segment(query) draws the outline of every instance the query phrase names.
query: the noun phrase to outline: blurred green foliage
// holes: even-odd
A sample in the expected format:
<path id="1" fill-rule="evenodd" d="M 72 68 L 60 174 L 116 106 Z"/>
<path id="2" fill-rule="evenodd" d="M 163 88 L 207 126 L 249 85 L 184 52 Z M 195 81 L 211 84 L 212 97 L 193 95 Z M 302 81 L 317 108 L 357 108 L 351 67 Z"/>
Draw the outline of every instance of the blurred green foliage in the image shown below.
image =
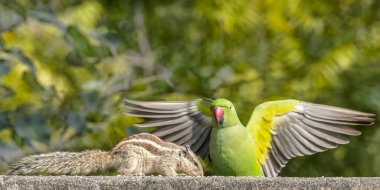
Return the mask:
<path id="1" fill-rule="evenodd" d="M 272 0 L 256 1 L 237 0 L 233 1 L 146 1 L 102 0 L 98 1 L 58 0 L 0 0 L 0 171 L 4 171 L 10 163 L 27 154 L 61 150 L 82 150 L 86 148 L 109 148 L 126 135 L 125 129 L 140 120 L 124 116 L 122 112 L 122 98 L 153 100 L 186 100 L 198 97 L 225 97 L 235 102 L 241 118 L 246 122 L 255 105 L 269 100 L 291 98 L 307 101 L 351 108 L 379 114 L 380 104 L 380 53 L 380 1 L 371 0 L 345 1 L 276 1 Z M 282 172 L 281 176 L 380 176 L 380 130 L 377 123 L 370 127 L 362 127 L 363 136 L 351 138 L 351 143 L 335 150 L 310 156 L 293 159 Z"/>

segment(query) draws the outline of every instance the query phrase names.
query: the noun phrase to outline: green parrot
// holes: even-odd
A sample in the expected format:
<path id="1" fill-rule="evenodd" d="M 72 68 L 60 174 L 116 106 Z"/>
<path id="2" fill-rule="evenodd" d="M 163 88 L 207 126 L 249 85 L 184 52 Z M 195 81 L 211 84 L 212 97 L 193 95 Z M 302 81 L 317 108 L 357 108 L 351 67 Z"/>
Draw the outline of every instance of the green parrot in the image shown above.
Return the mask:
<path id="1" fill-rule="evenodd" d="M 283 100 L 266 102 L 259 105 L 255 108 L 246 126 L 241 123 L 233 104 L 228 99 L 199 99 L 194 101 L 172 102 L 150 102 L 125 100 L 126 115 L 145 118 L 149 120 L 136 124 L 136 127 L 158 127 L 151 133 L 165 140 L 180 145 L 190 145 L 192 150 L 205 159 L 210 157 L 216 175 L 231 176 L 257 176 L 276 177 L 289 160 L 294 157 L 313 154 L 335 148 L 339 145 L 350 143 L 345 135 L 356 136 L 362 133 L 357 130 L 346 126 L 349 125 L 369 125 L 374 123 L 374 114 L 361 112 L 337 107 L 316 104 L 295 100 Z"/>

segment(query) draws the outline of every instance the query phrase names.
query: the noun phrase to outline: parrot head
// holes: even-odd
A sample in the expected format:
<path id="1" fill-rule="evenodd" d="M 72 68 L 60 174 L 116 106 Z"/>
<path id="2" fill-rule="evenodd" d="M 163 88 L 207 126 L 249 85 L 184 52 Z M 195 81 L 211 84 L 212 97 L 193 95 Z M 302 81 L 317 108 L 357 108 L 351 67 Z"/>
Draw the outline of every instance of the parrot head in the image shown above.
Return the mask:
<path id="1" fill-rule="evenodd" d="M 214 126 L 218 128 L 225 127 L 229 127 L 234 126 L 240 122 L 233 104 L 229 101 L 225 99 L 217 99 L 213 101 L 211 106 L 211 110 L 213 117 L 214 122 Z"/>

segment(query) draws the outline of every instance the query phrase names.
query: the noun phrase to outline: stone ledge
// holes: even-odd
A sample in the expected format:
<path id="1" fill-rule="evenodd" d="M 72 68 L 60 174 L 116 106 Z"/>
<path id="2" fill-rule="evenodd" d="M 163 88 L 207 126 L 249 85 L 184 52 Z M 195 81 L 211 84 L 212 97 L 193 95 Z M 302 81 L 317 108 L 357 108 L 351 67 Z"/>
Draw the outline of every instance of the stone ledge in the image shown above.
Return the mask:
<path id="1" fill-rule="evenodd" d="M 217 176 L 209 177 L 172 177 L 150 176 L 135 176 L 131 177 L 123 176 L 0 176 L 0 189 L 10 189 L 14 190 L 23 189 L 87 189 L 95 190 L 98 189 L 132 189 L 136 190 L 141 189 L 229 189 L 316 189 L 380 189 L 380 177 L 370 178 L 366 177 L 358 178 L 360 177 L 348 178 L 336 177 L 332 178 L 328 177 L 314 178 L 296 178 L 280 177 L 276 178 L 244 177 L 221 177 Z"/>

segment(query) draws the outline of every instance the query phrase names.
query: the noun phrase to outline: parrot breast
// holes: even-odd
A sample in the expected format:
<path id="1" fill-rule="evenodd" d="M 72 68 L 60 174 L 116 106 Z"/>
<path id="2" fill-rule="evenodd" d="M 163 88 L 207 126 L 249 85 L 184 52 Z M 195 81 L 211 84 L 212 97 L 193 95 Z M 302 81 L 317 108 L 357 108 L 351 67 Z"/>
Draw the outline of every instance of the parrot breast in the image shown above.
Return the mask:
<path id="1" fill-rule="evenodd" d="M 263 176 L 262 172 L 261 167 L 259 163 L 255 154 L 255 147 L 254 141 L 247 129 L 241 125 L 236 126 L 221 128 L 213 128 L 212 130 L 210 142 L 210 154 L 213 164 L 214 170 L 217 175 L 230 176 Z"/>

